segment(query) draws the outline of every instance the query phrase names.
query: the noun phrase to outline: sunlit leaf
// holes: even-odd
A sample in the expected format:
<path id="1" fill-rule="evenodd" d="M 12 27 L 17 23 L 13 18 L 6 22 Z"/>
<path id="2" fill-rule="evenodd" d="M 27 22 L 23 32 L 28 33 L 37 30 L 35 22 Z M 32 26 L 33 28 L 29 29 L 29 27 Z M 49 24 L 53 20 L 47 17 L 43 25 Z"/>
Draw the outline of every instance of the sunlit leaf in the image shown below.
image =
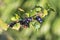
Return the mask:
<path id="1" fill-rule="evenodd" d="M 0 29 L 5 30 L 7 30 L 8 26 L 6 23 L 3 23 L 5 22 L 0 19 Z"/>

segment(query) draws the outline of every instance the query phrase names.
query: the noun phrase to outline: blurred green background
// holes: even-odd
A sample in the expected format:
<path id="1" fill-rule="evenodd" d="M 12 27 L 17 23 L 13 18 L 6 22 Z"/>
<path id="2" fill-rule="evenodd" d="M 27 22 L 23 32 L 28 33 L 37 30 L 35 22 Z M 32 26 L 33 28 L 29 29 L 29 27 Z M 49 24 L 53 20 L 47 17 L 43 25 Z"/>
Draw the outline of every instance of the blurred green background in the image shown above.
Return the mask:
<path id="1" fill-rule="evenodd" d="M 0 40 L 60 40 L 60 0 L 0 0 Z M 37 5 L 43 7 L 44 9 L 48 9 L 50 7 L 54 9 L 54 11 L 50 11 L 49 14 L 50 15 L 48 15 L 44 18 L 44 22 L 42 23 L 41 27 L 37 32 L 35 29 L 31 28 L 25 28 L 21 30 L 18 30 L 20 25 L 18 23 L 17 26 L 14 28 L 16 29 L 8 28 L 7 24 L 8 25 L 11 21 L 11 17 L 15 16 L 15 14 L 18 14 L 20 16 L 25 17 L 24 14 L 24 12 L 21 12 L 17 9 L 20 8 L 21 8 L 25 10 L 25 12 L 28 12 L 29 14 L 29 10 L 30 10 L 36 6 L 34 5 Z M 32 14 L 31 13 L 31 15 L 32 15 Z"/>

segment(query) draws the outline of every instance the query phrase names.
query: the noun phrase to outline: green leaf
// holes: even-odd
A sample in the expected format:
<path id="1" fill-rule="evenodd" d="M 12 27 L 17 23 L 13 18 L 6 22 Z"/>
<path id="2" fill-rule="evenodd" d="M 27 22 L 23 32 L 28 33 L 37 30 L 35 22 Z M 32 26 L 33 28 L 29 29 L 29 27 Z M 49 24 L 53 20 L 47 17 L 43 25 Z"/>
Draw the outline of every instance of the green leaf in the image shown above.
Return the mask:
<path id="1" fill-rule="evenodd" d="M 36 30 L 38 30 L 40 27 L 40 23 L 38 21 L 34 20 L 32 21 L 34 22 L 30 22 L 30 26 L 31 26 Z"/>
<path id="2" fill-rule="evenodd" d="M 31 10 L 29 14 L 30 14 L 30 17 L 36 15 L 37 12 L 35 10 Z"/>
<path id="3" fill-rule="evenodd" d="M 3 23 L 5 22 L 0 19 L 0 29 L 5 30 L 5 32 L 8 28 L 8 25 L 5 23 Z"/>
<path id="4" fill-rule="evenodd" d="M 58 17 L 59 15 L 60 17 L 60 0 L 48 0 L 48 3 L 50 6 L 51 7 L 56 11 Z M 57 2 L 57 3 L 56 4 L 56 2 Z"/>
<path id="5" fill-rule="evenodd" d="M 46 0 L 39 0 L 37 3 L 37 5 L 42 7 L 45 8 L 46 4 L 48 1 Z"/>
<path id="6" fill-rule="evenodd" d="M 24 8 L 28 10 L 30 10 L 35 6 L 36 2 L 36 0 L 28 0 L 21 6 Z M 32 3 L 32 1 L 33 1 L 33 2 Z M 28 6 L 27 7 L 27 5 L 28 5 Z"/>
<path id="7" fill-rule="evenodd" d="M 57 18 L 57 16 L 54 22 L 53 21 L 52 30 L 53 34 L 56 34 L 54 35 L 60 36 L 60 30 L 59 32 L 60 28 L 60 17 Z"/>
<path id="8" fill-rule="evenodd" d="M 18 1 L 8 4 L 6 10 L 5 8 L 4 12 L 2 12 L 1 20 L 2 19 L 5 23 L 7 20 L 11 20 L 9 18 L 11 17 L 9 16 L 13 14 L 10 14 L 21 5 L 22 1 L 20 3 L 20 0 L 16 0 Z"/>
<path id="9" fill-rule="evenodd" d="M 51 11 L 49 15 L 45 18 L 43 24 L 42 24 L 40 32 L 42 35 L 47 33 L 48 32 L 49 32 L 51 25 L 51 23 L 54 23 L 52 21 L 55 19 L 56 15 L 56 13 L 52 11 Z"/>

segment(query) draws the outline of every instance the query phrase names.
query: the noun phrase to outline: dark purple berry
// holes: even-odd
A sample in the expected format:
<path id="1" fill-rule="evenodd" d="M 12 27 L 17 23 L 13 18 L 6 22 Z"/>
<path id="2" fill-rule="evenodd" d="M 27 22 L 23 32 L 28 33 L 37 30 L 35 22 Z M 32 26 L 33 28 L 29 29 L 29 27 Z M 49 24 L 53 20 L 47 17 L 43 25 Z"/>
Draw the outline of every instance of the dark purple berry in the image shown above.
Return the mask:
<path id="1" fill-rule="evenodd" d="M 32 21 L 32 17 L 30 17 L 29 16 L 28 21 Z"/>
<path id="2" fill-rule="evenodd" d="M 18 22 L 22 25 L 24 25 L 24 21 L 22 20 Z"/>
<path id="3" fill-rule="evenodd" d="M 25 23 L 24 26 L 25 24 L 28 28 L 29 24 L 30 21 L 26 20 L 24 23 Z"/>
<path id="4" fill-rule="evenodd" d="M 32 21 L 32 17 L 28 17 L 30 18 L 26 18 L 24 19 L 19 21 L 19 22 L 21 25 L 25 25 L 25 26 L 29 27 L 29 23 Z"/>
<path id="5" fill-rule="evenodd" d="M 9 27 L 13 27 L 16 23 L 17 22 L 11 22 L 9 25 Z"/>
<path id="6" fill-rule="evenodd" d="M 38 16 L 37 15 L 36 20 L 41 23 L 42 23 L 42 19 Z"/>

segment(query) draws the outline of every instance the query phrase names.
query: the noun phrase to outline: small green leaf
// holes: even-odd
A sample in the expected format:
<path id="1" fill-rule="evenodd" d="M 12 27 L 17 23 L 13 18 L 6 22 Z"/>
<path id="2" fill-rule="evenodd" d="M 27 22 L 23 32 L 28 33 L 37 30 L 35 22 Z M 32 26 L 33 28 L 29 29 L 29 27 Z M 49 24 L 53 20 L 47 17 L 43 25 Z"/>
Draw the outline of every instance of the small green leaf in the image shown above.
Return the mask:
<path id="1" fill-rule="evenodd" d="M 33 9 L 30 13 L 30 17 L 36 15 L 36 11 L 34 10 Z"/>
<path id="2" fill-rule="evenodd" d="M 40 27 L 40 23 L 38 21 L 34 20 L 35 21 L 30 22 L 30 27 L 31 25 L 34 29 L 38 30 Z"/>

